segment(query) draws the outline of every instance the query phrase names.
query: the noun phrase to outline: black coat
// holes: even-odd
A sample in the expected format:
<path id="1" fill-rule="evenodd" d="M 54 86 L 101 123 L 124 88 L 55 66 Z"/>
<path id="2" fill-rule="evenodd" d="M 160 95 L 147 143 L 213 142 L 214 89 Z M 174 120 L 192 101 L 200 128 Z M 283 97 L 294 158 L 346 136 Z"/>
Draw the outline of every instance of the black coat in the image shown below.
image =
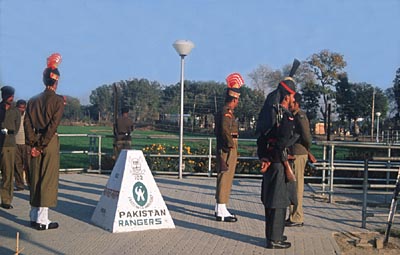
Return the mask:
<path id="1" fill-rule="evenodd" d="M 273 146 L 273 149 L 268 151 L 264 143 L 258 141 L 258 154 L 260 158 L 267 158 L 271 159 L 272 163 L 263 175 L 261 194 L 261 200 L 266 208 L 285 208 L 291 204 L 297 204 L 296 187 L 296 182 L 287 182 L 282 159 L 283 151 L 287 151 L 292 142 L 294 134 L 294 119 L 292 114 L 286 109 L 284 109 L 282 119 L 279 125 L 275 125 L 268 136 L 276 141 Z"/>
<path id="2" fill-rule="evenodd" d="M 272 163 L 267 172 L 263 174 L 262 184 L 261 189 L 261 199 L 263 203 L 265 208 L 285 208 L 292 204 L 297 204 L 296 191 L 296 182 L 287 182 L 284 170 L 284 167 L 282 163 Z"/>

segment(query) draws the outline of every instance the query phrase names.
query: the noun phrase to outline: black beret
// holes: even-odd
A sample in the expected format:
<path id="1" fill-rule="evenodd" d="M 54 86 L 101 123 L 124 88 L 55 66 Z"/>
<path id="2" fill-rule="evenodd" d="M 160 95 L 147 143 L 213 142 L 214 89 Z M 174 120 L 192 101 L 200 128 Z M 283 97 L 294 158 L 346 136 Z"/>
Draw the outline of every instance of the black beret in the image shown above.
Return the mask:
<path id="1" fill-rule="evenodd" d="M 278 85 L 278 89 L 279 88 L 287 94 L 295 94 L 296 88 L 296 86 L 293 79 L 289 77 L 286 77 L 285 79 L 281 81 Z"/>
<path id="2" fill-rule="evenodd" d="M 9 86 L 4 86 L 1 88 L 2 98 L 5 99 L 9 98 L 9 97 L 14 95 L 15 91 L 15 89 L 13 87 Z"/>

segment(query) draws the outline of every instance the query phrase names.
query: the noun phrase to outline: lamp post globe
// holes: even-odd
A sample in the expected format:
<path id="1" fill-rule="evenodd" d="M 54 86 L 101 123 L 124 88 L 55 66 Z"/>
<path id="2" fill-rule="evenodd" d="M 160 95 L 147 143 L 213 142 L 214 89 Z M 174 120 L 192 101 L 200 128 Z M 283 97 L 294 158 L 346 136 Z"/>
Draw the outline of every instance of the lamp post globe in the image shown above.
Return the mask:
<path id="1" fill-rule="evenodd" d="M 179 174 L 178 178 L 180 179 L 182 178 L 183 166 L 183 126 L 184 104 L 184 57 L 188 55 L 194 47 L 194 43 L 188 40 L 176 40 L 173 44 L 173 46 L 181 58 L 181 77 L 180 81 L 181 89 L 181 93 L 180 114 L 180 125 L 179 146 Z"/>
<path id="2" fill-rule="evenodd" d="M 177 52 L 182 58 L 183 55 L 183 57 L 188 55 L 194 47 L 194 43 L 189 40 L 176 40 L 173 44 L 173 46 Z"/>

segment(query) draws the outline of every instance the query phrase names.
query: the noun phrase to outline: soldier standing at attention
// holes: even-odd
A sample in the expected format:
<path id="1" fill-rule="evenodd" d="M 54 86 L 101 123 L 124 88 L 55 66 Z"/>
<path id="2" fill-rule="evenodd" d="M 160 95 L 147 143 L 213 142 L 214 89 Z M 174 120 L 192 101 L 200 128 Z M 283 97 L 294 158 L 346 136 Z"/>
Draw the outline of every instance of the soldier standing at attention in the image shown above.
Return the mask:
<path id="1" fill-rule="evenodd" d="M 53 53 L 47 60 L 47 66 L 43 73 L 43 82 L 46 87 L 43 92 L 35 96 L 28 101 L 24 123 L 26 140 L 31 147 L 31 166 L 30 173 L 31 177 L 30 194 L 30 206 L 31 204 L 30 216 L 31 226 L 39 230 L 55 229 L 59 226 L 57 222 L 51 222 L 48 217 L 48 207 L 56 207 L 57 203 L 59 175 L 60 157 L 59 153 L 60 147 L 57 129 L 61 121 L 64 110 L 64 100 L 62 96 L 56 94 L 60 73 L 57 68 L 61 61 L 61 55 L 57 53 Z"/>
<path id="2" fill-rule="evenodd" d="M 133 124 L 134 126 L 133 120 L 129 117 L 128 112 L 129 114 L 129 108 L 124 106 L 121 110 L 121 117 L 118 118 L 116 124 L 115 129 L 114 127 L 115 132 L 114 137 L 115 135 L 115 160 L 117 160 L 120 153 L 122 149 L 131 149 L 131 133 L 134 129 Z"/>
<path id="3" fill-rule="evenodd" d="M 280 82 L 277 89 L 270 94 L 276 96 L 277 103 L 265 103 L 261 113 L 271 113 L 277 116 L 275 124 L 265 122 L 266 126 L 271 127 L 266 135 L 263 131 L 257 143 L 257 151 L 258 155 L 261 160 L 261 168 L 266 170 L 263 175 L 261 190 L 261 199 L 265 208 L 265 215 L 267 248 L 274 249 L 283 249 L 291 247 L 291 243 L 286 241 L 287 237 L 283 235 L 284 232 L 286 212 L 287 208 L 291 203 L 296 204 L 295 197 L 293 193 L 295 182 L 290 180 L 289 176 L 285 171 L 285 162 L 288 162 L 288 147 L 294 143 L 294 121 L 292 113 L 288 110 L 293 106 L 295 90 L 295 83 L 291 77 L 287 77 Z M 259 129 L 263 130 L 268 129 L 260 126 Z M 270 100 L 271 96 L 268 96 L 266 101 Z M 269 165 L 268 169 L 265 165 Z"/>
<path id="4" fill-rule="evenodd" d="M 230 222 L 237 222 L 237 217 L 229 212 L 226 206 L 228 203 L 230 195 L 237 162 L 238 136 L 238 124 L 234 115 L 234 109 L 238 106 L 240 93 L 240 88 L 245 82 L 239 73 L 231 73 L 226 79 L 228 87 L 224 107 L 216 114 L 215 125 L 215 131 L 217 143 L 217 172 L 216 197 L 215 215 L 217 221 Z"/>
<path id="5" fill-rule="evenodd" d="M 29 169 L 30 153 L 30 149 L 28 145 L 26 145 L 25 140 L 24 121 L 26 106 L 26 101 L 21 99 L 17 101 L 16 105 L 21 115 L 21 122 L 19 130 L 15 135 L 16 139 L 16 147 L 15 170 L 15 191 L 19 191 L 24 190 L 24 174 L 26 179 L 27 184 L 29 187 Z"/>
<path id="6" fill-rule="evenodd" d="M 290 212 L 288 220 L 286 222 L 286 227 L 299 227 L 303 226 L 304 222 L 304 214 L 302 205 L 304 189 L 304 172 L 305 168 L 308 158 L 308 153 L 310 149 L 312 139 L 310 131 L 309 122 L 306 114 L 300 108 L 302 100 L 301 94 L 297 93 L 294 95 L 295 101 L 291 110 L 294 116 L 295 129 L 295 133 L 300 135 L 299 138 L 291 148 L 292 153 L 295 157 L 294 164 L 294 169 L 296 180 L 297 205 L 290 205 Z"/>
<path id="7" fill-rule="evenodd" d="M 0 103 L 0 146 L 1 150 L 0 159 L 0 167 L 2 175 L 1 194 L 1 208 L 8 209 L 14 208 L 11 203 L 13 198 L 13 190 L 15 155 L 15 149 L 16 145 L 15 134 L 19 130 L 21 120 L 19 111 L 12 104 L 14 97 L 14 88 L 10 86 L 3 86 L 1 90 L 2 101 Z"/>

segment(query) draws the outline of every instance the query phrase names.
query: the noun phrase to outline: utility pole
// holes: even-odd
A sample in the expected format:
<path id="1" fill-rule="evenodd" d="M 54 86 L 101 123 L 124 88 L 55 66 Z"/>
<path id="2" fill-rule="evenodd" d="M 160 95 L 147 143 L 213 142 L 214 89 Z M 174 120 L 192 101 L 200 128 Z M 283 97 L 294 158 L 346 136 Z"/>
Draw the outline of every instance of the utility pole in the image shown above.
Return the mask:
<path id="1" fill-rule="evenodd" d="M 373 141 L 374 133 L 374 118 L 375 112 L 374 114 L 375 110 L 375 87 L 373 90 L 372 102 L 372 106 L 371 121 L 371 139 L 369 140 Z"/>

